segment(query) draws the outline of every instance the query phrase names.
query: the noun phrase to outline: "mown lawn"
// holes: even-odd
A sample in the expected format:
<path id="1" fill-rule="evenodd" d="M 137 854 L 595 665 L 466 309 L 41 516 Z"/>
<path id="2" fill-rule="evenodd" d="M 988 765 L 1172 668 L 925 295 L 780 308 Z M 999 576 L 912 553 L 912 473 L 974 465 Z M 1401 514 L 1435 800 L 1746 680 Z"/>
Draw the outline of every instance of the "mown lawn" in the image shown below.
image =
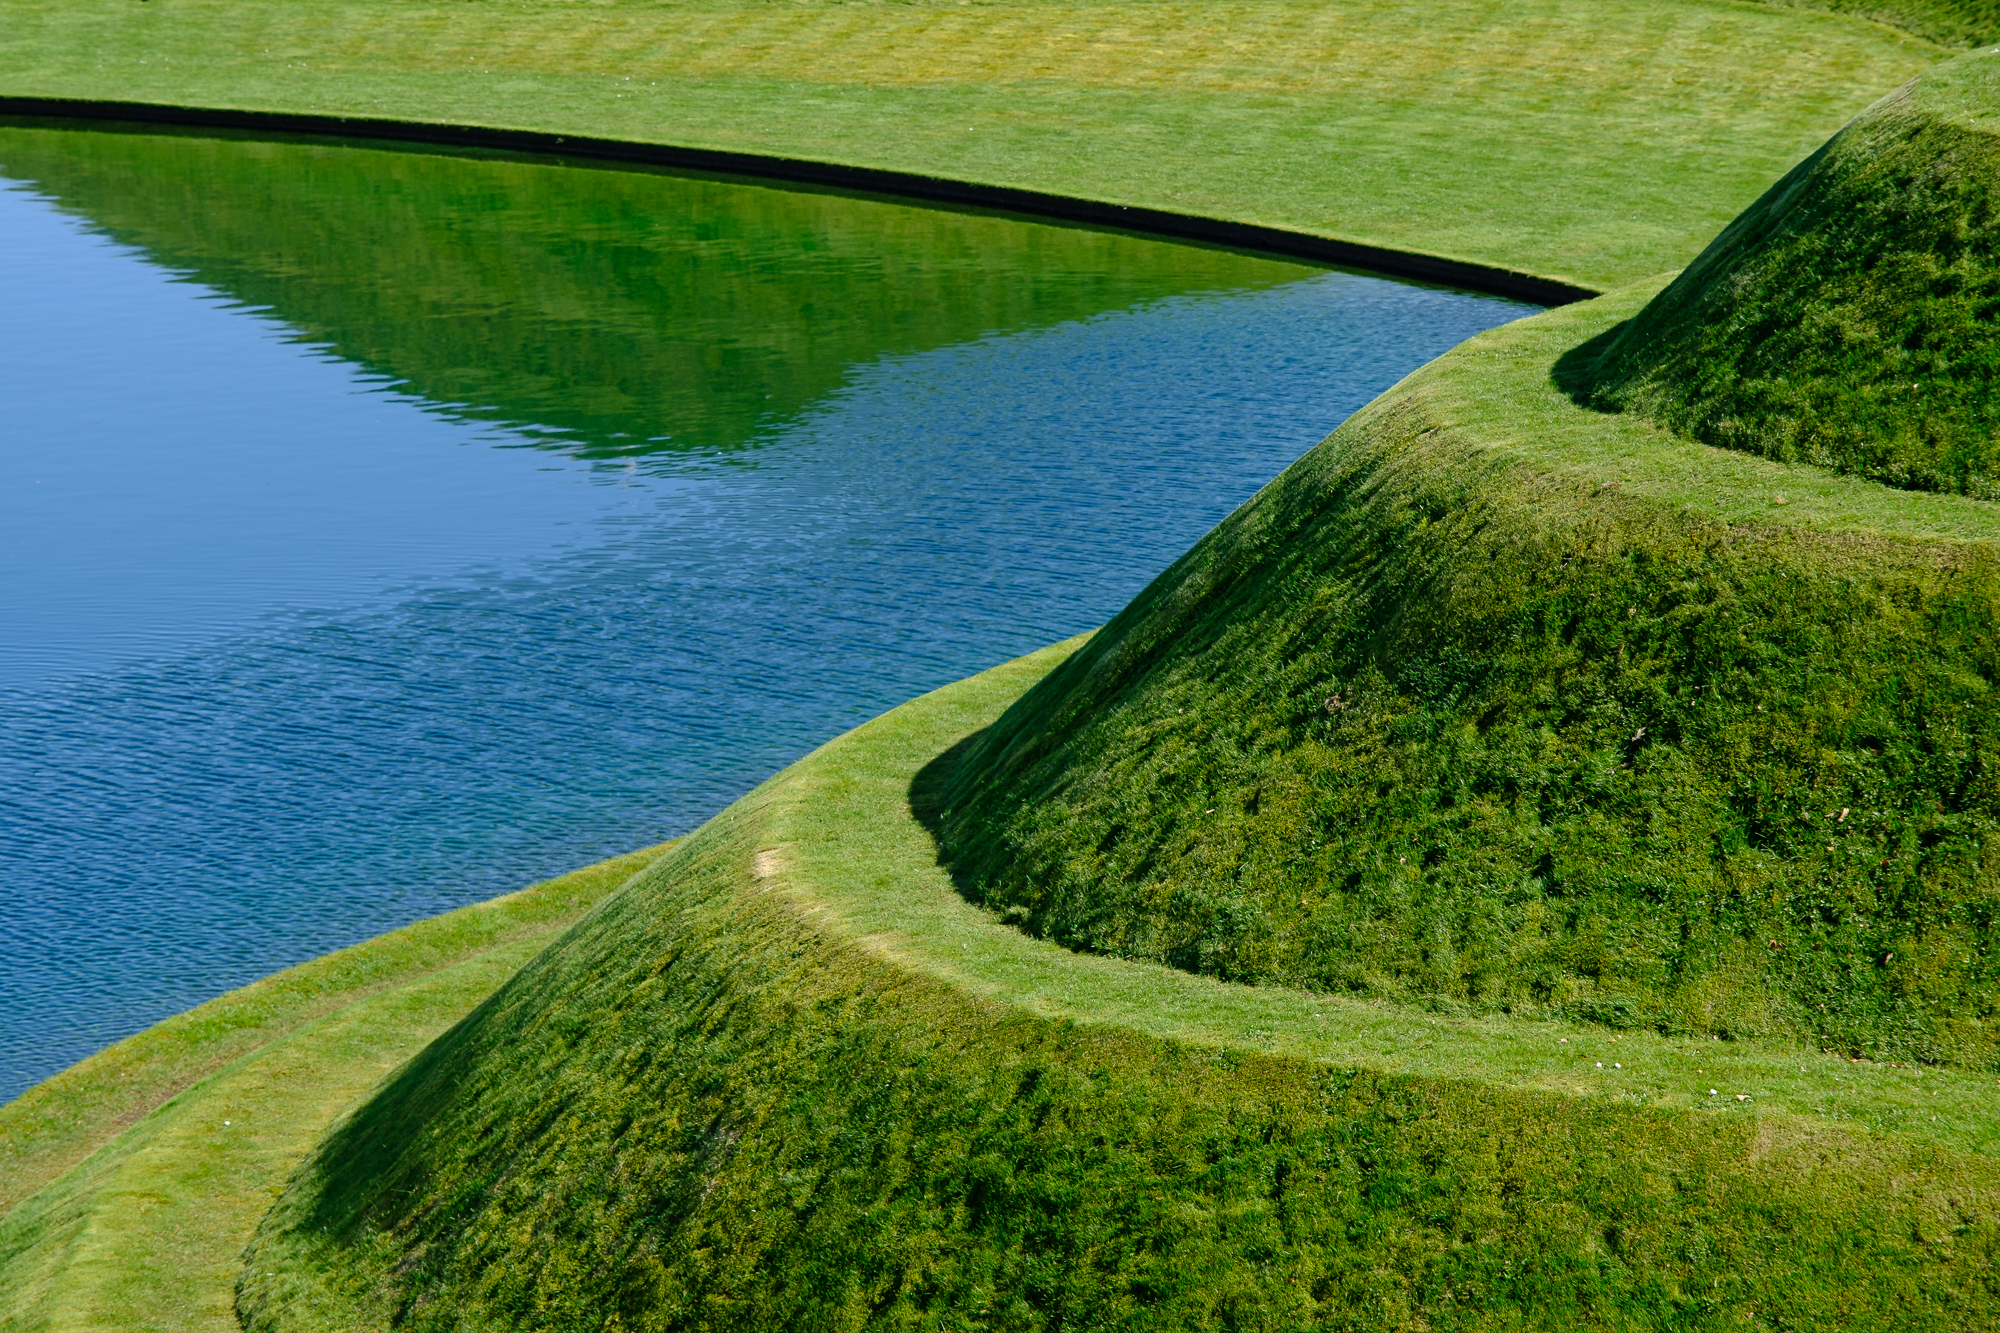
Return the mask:
<path id="1" fill-rule="evenodd" d="M 703 4 L 0 0 L 0 95 L 90 97 L 503 125 L 821 158 L 1203 213 L 1496 264 L 1605 288 L 1682 265 L 1732 216 L 1851 115 L 1948 53 L 1925 38 L 1860 17 L 1746 3 L 1286 3 Z M 1577 1129 L 1613 1168 L 1633 1144 L 1718 1185 L 1690 1226 L 1730 1226 L 1746 1263 L 1767 1243 L 1755 1209 L 1721 1198 L 1741 1181 L 1810 1228 L 1864 1222 L 1873 1260 L 1925 1291 L 1936 1255 L 1950 1257 L 1953 1172 L 1975 1206 L 1992 1197 L 1993 1079 L 1976 1073 L 1855 1063 L 1784 1041 L 1711 1042 L 1575 1025 L 1475 1017 L 1214 980 L 1060 949 L 1007 928 L 955 894 L 906 798 L 915 772 L 1058 661 L 1052 651 L 890 716 L 795 767 L 710 831 L 705 872 L 725 887 L 693 916 L 782 901 L 782 935 L 869 960 L 854 984 L 921 989 L 912 1016 L 978 1005 L 1009 1041 L 1065 1043 L 1094 1032 L 1142 1061 L 1130 1096 L 1168 1098 L 1177 1061 L 1272 1060 L 1271 1085 L 1320 1087 L 1321 1070 L 1464 1115 L 1445 1151 L 1485 1190 L 1477 1116 Z M 273 978 L 120 1044 L 0 1112 L 0 1326 L 228 1328 L 242 1246 L 295 1164 L 386 1075 L 475 1007 L 649 856 L 637 853 L 530 893 L 438 919 Z M 1985 538 L 1991 518 L 1972 502 L 1925 502 L 1747 456 L 1711 461 L 1645 427 L 1582 414 L 1545 379 L 1465 374 L 1435 395 L 1494 410 L 1460 414 L 1530 463 L 1589 466 L 1630 495 L 1688 500 L 1694 471 L 1718 516 L 1769 515 L 1781 485 L 1791 526 Z M 1546 326 L 1490 336 L 1457 364 L 1543 358 Z M 947 1032 L 884 1020 L 864 1056 L 887 1063 Z M 1567 1209 L 1570 1166 L 1548 1160 L 1531 1176 Z M 1676 1220 L 1652 1232 L 1667 1266 L 1693 1255 Z M 1496 1264 L 1533 1232 L 1487 1219 Z M 1315 1110 L 1295 1121 L 1315 1134 L 1373 1134 Z M 1840 1314 L 1841 1285 L 1785 1272 Z M 1061 1078 L 1093 1079 L 1085 1052 L 1051 1057 Z M 986 1058 L 938 1049 L 947 1082 Z M 252 1271 L 253 1294 L 275 1311 L 287 1292 Z M 733 1179 L 750 1192 L 770 1185 L 747 1154 Z M 1022 1017 L 1054 1020 L 1056 1037 L 1020 1036 Z M 462 1045 L 461 1057 L 504 1069 L 504 1053 Z M 1199 1183 L 1184 1196 L 1190 1219 L 1207 1206 Z M 1963 28 L 1913 25 L 1950 41 Z"/>
<path id="2" fill-rule="evenodd" d="M 235 1329 L 232 1299 L 243 1246 L 290 1173 L 332 1123 L 383 1077 L 472 1009 L 554 936 L 660 853 L 657 848 L 628 854 L 504 897 L 432 918 L 275 975 L 216 999 L 109 1048 L 0 1107 L 0 1329 Z"/>
<path id="3" fill-rule="evenodd" d="M 0 0 L 0 94 L 101 98 L 398 117 L 587 133 L 916 171 L 1250 221 L 1510 267 L 1602 289 L 1685 264 L 1736 212 L 1855 113 L 1948 53 L 1928 40 L 1862 18 L 1723 0 L 1435 0 L 1144 2 L 1004 0 L 994 3 L 586 3 L 579 0 L 157 0 Z"/>

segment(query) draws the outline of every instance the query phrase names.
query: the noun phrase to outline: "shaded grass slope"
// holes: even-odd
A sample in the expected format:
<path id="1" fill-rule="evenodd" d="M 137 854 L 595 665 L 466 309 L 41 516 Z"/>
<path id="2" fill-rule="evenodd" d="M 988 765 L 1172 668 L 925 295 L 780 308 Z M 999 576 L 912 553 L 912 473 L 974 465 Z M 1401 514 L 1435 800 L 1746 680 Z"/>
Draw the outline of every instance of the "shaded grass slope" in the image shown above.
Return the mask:
<path id="1" fill-rule="evenodd" d="M 654 848 L 601 863 L 525 890 L 424 921 L 263 979 L 120 1042 L 0 1107 L 0 1327 L 9 1330 L 229 1330 L 242 1248 L 284 1180 L 334 1120 L 390 1071 L 489 994 L 559 931 L 659 853 Z"/>
<path id="2" fill-rule="evenodd" d="M 1634 411 L 1705 442 L 1863 475 L 1894 486 L 2000 498 L 2000 77 L 2000 54 L 1985 51 L 1938 68 L 1871 108 L 1765 194 L 1592 359 L 1586 350 L 1568 370 L 1588 400 L 1601 407 Z"/>
<path id="3" fill-rule="evenodd" d="M 1447 1020 L 1418 1010 L 1223 982 L 1063 949 L 1013 930 L 955 894 L 908 802 L 922 772 L 1064 658 L 1068 644 L 927 696 L 810 755 L 689 838 L 405 1069 L 326 1140 L 264 1223 L 247 1258 L 240 1306 L 248 1329 L 988 1329 L 1963 1328 L 1993 1324 L 2000 1192 L 1989 1077 L 1918 1076 L 1758 1042 L 1720 1045 L 1549 1024 Z"/>
<path id="4" fill-rule="evenodd" d="M 1067 945 L 1235 979 L 1430 1002 L 1442 1011 L 1558 1015 L 1673 1033 L 1777 1035 L 1856 1053 L 1990 1068 L 2000 1060 L 2000 765 L 2000 508 L 1964 497 L 1917 493 L 1698 444 L 1629 415 L 1606 416 L 1575 404 L 1551 378 L 1562 358 L 1645 306 L 1651 286 L 1485 333 L 1403 381 L 1264 489 L 954 759 L 929 814 L 966 893 L 1033 932 Z"/>

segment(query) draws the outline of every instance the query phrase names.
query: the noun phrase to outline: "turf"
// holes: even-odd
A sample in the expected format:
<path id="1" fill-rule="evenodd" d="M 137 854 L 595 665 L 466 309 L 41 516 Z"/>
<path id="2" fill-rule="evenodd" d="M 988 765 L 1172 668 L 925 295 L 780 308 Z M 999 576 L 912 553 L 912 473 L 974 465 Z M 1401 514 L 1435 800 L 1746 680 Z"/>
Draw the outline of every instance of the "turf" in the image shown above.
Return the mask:
<path id="1" fill-rule="evenodd" d="M 1448 1018 L 1422 1009 L 1230 983 L 1065 950 L 1024 935 L 958 897 L 909 801 L 925 767 L 992 719 L 1076 646 L 1064 645 L 922 698 L 823 748 L 716 818 L 526 970 L 332 1134 L 267 1219 L 248 1257 L 241 1305 L 250 1329 L 1101 1327 L 1178 1329 L 1579 1327 L 1969 1327 L 1991 1322 L 1999 1176 L 1990 1076 L 1857 1064 L 1785 1043 L 1678 1040 L 1580 1025 Z"/>
<path id="2" fill-rule="evenodd" d="M 1984 52 L 1942 66 L 1862 116 L 1770 190 L 1594 357 L 1580 356 L 1572 369 L 1579 394 L 1599 407 L 1636 412 L 1708 443 L 1850 472 L 1901 487 L 2000 498 L 2000 405 L 1993 388 L 2000 363 L 2000 221 L 2000 144 L 1992 111 L 2000 102 L 2000 59 Z"/>
<path id="3" fill-rule="evenodd" d="M 1482 334 L 1410 378 L 1344 425 L 1178 562 L 1073 659 L 955 757 L 933 817 L 966 892 L 1031 930 L 1067 944 L 1231 978 L 1433 1002 L 1444 1012 L 1557 1015 L 1689 1035 L 1780 1035 L 1851 1053 L 1989 1068 L 2000 1062 L 1996 920 L 1986 848 L 2000 844 L 2000 794 L 1988 779 L 2000 724 L 1988 682 L 2000 657 L 2000 509 L 1972 499 L 1916 493 L 1706 446 L 1574 404 L 1551 378 L 1562 356 L 1632 314 L 1653 293 L 1648 287 Z"/>
<path id="4" fill-rule="evenodd" d="M 1846 15 L 1722 0 L 1522 0 L 1499 10 L 1485 0 L 1376 0 L 1332 6 L 1306 0 L 935 3 L 591 3 L 584 0 L 156 0 L 0 0 L 0 94 L 112 98 L 512 126 L 770 153 L 928 173 L 1242 220 L 1487 263 L 1602 288 L 1685 264 L 1738 211 L 1856 112 L 1946 54 L 1943 47 L 1900 30 Z M 1910 5 L 1912 13 L 1957 14 L 1950 6 Z"/>
<path id="5" fill-rule="evenodd" d="M 396 1066 L 475 1006 L 568 924 L 660 853 L 651 848 L 583 869 L 524 891 L 433 918 L 266 978 L 114 1045 L 0 1108 L 0 1323 L 8 1329 L 229 1329 L 242 1248 L 287 1175 L 336 1118 Z"/>
<path id="6" fill-rule="evenodd" d="M 1993 1163 L 1989 767 L 1995 516 L 1987 506 L 1700 445 L 1570 400 L 1555 368 L 1654 294 L 1652 288 L 1482 337 L 1367 410 L 1063 666 L 1047 654 L 904 708 L 767 783 L 523 970 L 332 1130 L 259 1229 L 237 1300 L 251 1327 L 887 1327 L 1968 1327 L 1995 1322 L 2000 1172 Z M 1683 263 L 1773 178 L 1875 97 L 1987 31 L 1983 7 L 1893 3 L 1839 13 L 1736 3 L 1268 4 L 711 5 L 0 0 L 0 90 L 519 126 L 808 156 L 1265 222 L 1609 287 Z M 48 1101 L 22 1179 L 46 1184 L 0 1222 L 10 1319 L 91 1323 L 166 1308 L 224 1320 L 217 1283 L 272 1183 L 367 1085 L 534 950 L 526 937 L 285 1029 L 183 1042 L 138 1094 L 103 1082 L 92 1129 Z M 210 1076 L 74 1165 L 178 1082 Z M 1179 968 L 1064 949 L 1011 926 Z M 910 802 L 943 834 L 948 877 Z"/>
<path id="7" fill-rule="evenodd" d="M 1821 10 L 1880 22 L 1949 47 L 1965 50 L 2000 39 L 2000 5 L 1991 0 L 1772 0 L 1802 8 Z"/>

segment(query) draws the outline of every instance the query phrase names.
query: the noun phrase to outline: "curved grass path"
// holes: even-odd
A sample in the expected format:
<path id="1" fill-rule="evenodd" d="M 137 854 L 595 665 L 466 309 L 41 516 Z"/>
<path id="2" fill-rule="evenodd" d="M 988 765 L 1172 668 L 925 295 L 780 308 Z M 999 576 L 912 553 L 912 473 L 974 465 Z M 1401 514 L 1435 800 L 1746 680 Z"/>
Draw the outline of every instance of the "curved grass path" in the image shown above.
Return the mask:
<path id="1" fill-rule="evenodd" d="M 1439 1243 L 1495 1282 L 1495 1317 L 1533 1326 L 1574 1298 L 1592 1308 L 1582 1326 L 1679 1327 L 1670 1311 L 1783 1304 L 1799 1327 L 1969 1327 L 1993 1314 L 1982 1265 L 2000 1195 L 2000 1125 L 1993 1076 L 1855 1062 L 1781 1042 L 1715 1042 L 1541 1021 L 1451 1018 L 1426 1009 L 1235 984 L 1064 949 L 1023 935 L 957 895 L 909 801 L 916 775 L 1064 660 L 1082 640 L 1045 650 L 918 699 L 823 747 L 732 806 L 520 974 L 472 1024 L 429 1049 L 326 1142 L 263 1224 L 249 1253 L 242 1308 L 253 1331 L 433 1325 L 443 1309 L 462 1327 L 567 1326 L 595 1310 L 712 1311 L 715 1324 L 862 1327 L 911 1290 L 934 1311 L 1019 1289 L 955 1291 L 960 1252 L 973 1270 L 1102 1271 L 1156 1293 L 1153 1325 L 1226 1326 L 1198 1293 L 1250 1281 L 1220 1253 L 1269 1221 L 1271 1180 L 1254 1144 L 1285 1143 L 1308 1161 L 1258 1270 L 1271 1302 L 1296 1308 L 1248 1326 L 1307 1326 L 1359 1290 L 1326 1279 L 1326 1265 L 1370 1268 L 1374 1290 L 1439 1292 L 1419 1255 Z M 1351 1256 L 1321 1230 L 1319 1132 L 1361 1135 L 1361 1156 L 1395 1161 L 1398 1130 L 1367 1140 L 1375 1097 L 1412 1099 L 1387 1120 L 1424 1125 L 1463 1209 L 1440 1223 L 1394 1211 L 1350 1222 Z M 1022 1062 L 1060 1089 L 1045 1137 L 1013 1148 L 1017 1197 L 1048 1197 L 1047 1228 L 1066 1235 L 1075 1210 L 1094 1224 L 1075 1245 L 1006 1249 L 1012 1226 L 974 1232 L 955 1193 L 991 1126 L 1031 1117 Z M 1452 359 L 1485 358 L 1503 391 L 1579 330 L 1562 313 L 1482 339 Z M 1536 1246 L 1544 1300 L 1518 1306 L 1498 1286 L 1509 1243 Z M 1092 1210 L 1108 1188 L 1150 1229 L 1130 1238 Z M 1611 1273 L 1595 1296 L 1568 1296 L 1556 1274 L 1583 1264 Z M 1097 1318 L 1094 1296 L 1065 1288 L 1041 1308 Z M 1124 1242 L 1151 1256 L 1130 1279 L 1109 1252 Z M 1533 1241 L 1498 1239 L 1516 1203 Z M 1414 1233 L 1395 1261 L 1377 1244 L 1406 1226 Z M 1621 1289 L 1642 1303 L 1624 1318 L 1603 1307 Z M 1553 464 L 1602 465 L 1588 446 Z M 1383 1325 L 1421 1327 L 1426 1304 Z"/>
<path id="2" fill-rule="evenodd" d="M 918 769 L 993 717 L 1083 641 L 1078 639 L 925 697 L 828 745 L 760 790 L 770 840 L 759 868 L 802 907 L 892 959 L 993 1000 L 1076 1022 L 1112 1024 L 1162 1038 L 1434 1078 L 1474 1080 L 1650 1106 L 1748 1114 L 1779 1122 L 1905 1134 L 1952 1149 L 2000 1157 L 2000 1078 L 1981 1073 L 1858 1062 L 1780 1042 L 1678 1039 L 1647 1032 L 1502 1018 L 1444 1018 L 1421 1008 L 1222 982 L 1173 969 L 1078 953 L 1021 934 L 961 897 L 936 862 L 935 843 L 909 812 L 909 786 Z M 1651 283 L 1484 333 L 1412 375 L 1377 403 L 1419 403 L 1441 430 L 1547 473 L 1568 473 L 1632 496 L 1693 506 L 1726 522 L 1913 537 L 2000 542 L 2000 506 L 1949 496 L 1917 494 L 1687 442 L 1628 416 L 1608 416 L 1580 408 L 1548 381 L 1547 367 L 1561 352 L 1632 314 L 1658 287 Z"/>
<path id="3" fill-rule="evenodd" d="M 384 0 L 0 0 L 0 96 L 76 98 L 373 117 L 543 131 L 789 157 L 934 176 L 1268 226 L 1509 269 L 1600 290 L 1683 264 L 1768 184 L 1862 108 L 1949 53 L 1943 46 L 1863 18 L 1733 0 L 1517 0 L 1362 0 L 1335 6 L 1310 1 L 1003 0 L 975 5 L 532 0 L 506 4 Z"/>
<path id="4" fill-rule="evenodd" d="M 515 6 L 195 0 L 0 0 L 0 95 L 110 98 L 495 125 L 816 158 L 1202 214 L 1485 263 L 1603 288 L 1682 263 L 1765 185 L 1855 112 L 1946 53 L 1923 39 L 1860 19 L 1715 0 L 1676 5 L 1530 0 L 1505 12 L 1480 4 L 1004 4 L 979 7 L 521 4 Z M 1778 1044 L 1702 1043 L 1552 1024 L 1453 1019 L 1414 1009 L 1227 984 L 1067 951 L 1018 935 L 956 896 L 907 805 L 910 776 L 1061 660 L 1052 649 L 910 704 L 827 746 L 744 799 L 731 818 L 759 835 L 743 884 L 902 968 L 1013 1009 L 1203 1047 L 1572 1097 L 1676 1115 L 1748 1117 L 1767 1149 L 1824 1148 L 1849 1165 L 1945 1172 L 2000 1149 L 1991 1078 L 1852 1063 Z M 295 1163 L 380 1079 L 504 982 L 560 928 L 649 858 L 641 852 L 517 896 L 424 923 L 233 993 L 98 1055 L 0 1111 L 0 1328 L 229 1328 L 241 1246 Z M 1547 356 L 1637 308 L 1624 295 L 1488 334 L 1420 374 L 1430 407 L 1534 467 L 1574 473 L 1743 522 L 1767 520 L 1781 492 L 1786 525 L 1979 540 L 2000 534 L 1986 506 L 1915 496 L 1686 444 L 1634 422 L 1582 412 L 1546 384 Z"/>
<path id="5" fill-rule="evenodd" d="M 990 719 L 1080 644 L 1081 639 L 1027 657 L 916 701 L 835 741 L 746 799 L 762 809 L 765 844 L 753 866 L 759 882 L 823 928 L 859 941 L 879 958 L 990 1000 L 1057 1020 L 1122 1028 L 1169 1041 L 1426 1078 L 1473 1081 L 1649 1107 L 1753 1117 L 1793 1136 L 1828 1129 L 1905 1136 L 1934 1146 L 2000 1158 L 1999 1079 L 1982 1074 L 1859 1063 L 1782 1043 L 1701 1041 L 1577 1024 L 1440 1016 L 1419 1007 L 1360 1001 L 1284 988 L 1239 986 L 1164 967 L 1078 953 L 1023 935 L 961 897 L 937 863 L 931 837 L 909 812 L 910 780 L 924 764 Z"/>
<path id="6" fill-rule="evenodd" d="M 479 1003 L 566 926 L 658 855 L 658 847 L 615 858 L 519 892 L 427 920 L 274 975 L 137 1034 L 32 1089 L 0 1110 L 0 1329 L 234 1329 L 233 1299 L 243 1246 L 291 1171 L 337 1118 L 387 1074 Z"/>

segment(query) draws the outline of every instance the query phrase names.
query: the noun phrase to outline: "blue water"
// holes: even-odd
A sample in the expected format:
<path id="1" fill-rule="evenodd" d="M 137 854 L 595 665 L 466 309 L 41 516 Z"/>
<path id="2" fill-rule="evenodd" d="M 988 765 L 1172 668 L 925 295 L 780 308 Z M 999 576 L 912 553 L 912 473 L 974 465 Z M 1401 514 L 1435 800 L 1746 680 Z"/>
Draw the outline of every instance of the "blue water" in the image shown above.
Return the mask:
<path id="1" fill-rule="evenodd" d="M 250 979 L 398 925 L 686 831 L 810 747 L 911 696 L 1103 622 L 1194 540 L 1358 406 L 1434 354 L 1529 308 L 1495 299 L 1247 259 L 1243 287 L 1214 286 L 1233 260 L 1203 251 L 1199 286 L 1037 324 L 1033 312 L 937 345 L 862 351 L 755 421 L 716 444 L 604 458 L 575 423 L 526 420 L 519 401 L 435 401 L 347 332 L 325 336 L 310 301 L 235 282 L 222 248 L 197 263 L 126 214 L 104 223 L 41 157 L 29 177 L 0 141 L 0 309 L 0 1099 L 129 1033 Z M 646 421 L 644 406 L 623 408 L 619 439 L 685 437 L 677 421 Z M 593 295 L 623 309 L 651 288 Z M 985 217 L 991 228 L 1062 229 Z M 567 299 L 562 319 L 594 318 Z"/>

